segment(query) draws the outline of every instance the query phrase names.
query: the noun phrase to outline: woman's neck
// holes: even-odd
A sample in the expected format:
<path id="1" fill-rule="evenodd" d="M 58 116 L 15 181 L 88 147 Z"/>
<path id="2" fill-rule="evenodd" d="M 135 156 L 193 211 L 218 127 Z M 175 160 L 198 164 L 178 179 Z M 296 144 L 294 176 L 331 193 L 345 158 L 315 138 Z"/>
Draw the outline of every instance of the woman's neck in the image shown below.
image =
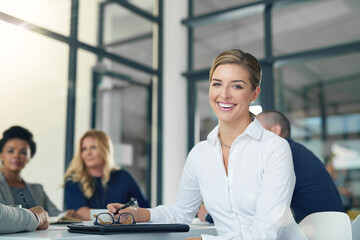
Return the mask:
<path id="1" fill-rule="evenodd" d="M 5 169 L 4 170 L 3 174 L 9 186 L 22 187 L 24 186 L 24 184 L 21 177 L 20 172 L 21 171 L 17 172 L 9 171 Z"/>
<path id="2" fill-rule="evenodd" d="M 104 175 L 103 171 L 103 167 L 96 167 L 92 168 L 89 168 L 87 169 L 90 175 L 90 176 L 95 177 L 102 177 Z"/>
<path id="3" fill-rule="evenodd" d="M 252 121 L 250 117 L 249 117 L 245 119 L 244 120 L 230 123 L 231 122 L 220 122 L 219 133 L 220 136 L 222 141 L 228 145 L 231 145 L 234 140 L 245 131 L 245 130 Z"/>

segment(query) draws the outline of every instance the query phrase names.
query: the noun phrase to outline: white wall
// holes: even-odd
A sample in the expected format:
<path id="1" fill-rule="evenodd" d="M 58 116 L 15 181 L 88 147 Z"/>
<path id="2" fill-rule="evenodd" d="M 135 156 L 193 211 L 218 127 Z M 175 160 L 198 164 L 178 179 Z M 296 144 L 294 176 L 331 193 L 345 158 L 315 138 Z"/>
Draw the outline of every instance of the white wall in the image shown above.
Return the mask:
<path id="1" fill-rule="evenodd" d="M 163 204 L 168 205 L 174 203 L 182 171 L 187 155 L 187 119 L 186 104 L 187 98 L 186 83 L 186 79 L 180 75 L 186 71 L 187 53 L 187 32 L 185 27 L 181 24 L 181 20 L 187 17 L 187 1 L 182 1 L 164 0 L 164 55 L 163 88 L 164 92 L 163 97 L 163 185 Z"/>

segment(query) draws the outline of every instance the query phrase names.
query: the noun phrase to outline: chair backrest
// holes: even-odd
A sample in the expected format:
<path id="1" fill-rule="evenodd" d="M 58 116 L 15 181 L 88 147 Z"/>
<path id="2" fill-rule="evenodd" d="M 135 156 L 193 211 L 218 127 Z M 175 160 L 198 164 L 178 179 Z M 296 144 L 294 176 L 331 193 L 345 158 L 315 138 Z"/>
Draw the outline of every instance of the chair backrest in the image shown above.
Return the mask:
<path id="1" fill-rule="evenodd" d="M 352 234 L 353 240 L 360 240 L 360 215 L 358 215 L 352 223 L 351 228 L 352 226 Z"/>
<path id="2" fill-rule="evenodd" d="M 352 235 L 351 222 L 349 217 L 346 213 L 340 212 L 334 212 L 319 212 L 311 214 L 304 218 L 299 224 L 300 227 L 303 231 L 308 239 L 309 240 L 352 240 Z"/>

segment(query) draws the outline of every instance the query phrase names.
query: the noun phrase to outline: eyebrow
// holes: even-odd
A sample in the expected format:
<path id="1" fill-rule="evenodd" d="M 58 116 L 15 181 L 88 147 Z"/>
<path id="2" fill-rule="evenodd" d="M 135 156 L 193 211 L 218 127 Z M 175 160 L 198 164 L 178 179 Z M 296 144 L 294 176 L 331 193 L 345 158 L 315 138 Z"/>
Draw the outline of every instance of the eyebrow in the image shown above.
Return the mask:
<path id="1" fill-rule="evenodd" d="M 248 84 L 243 80 L 234 80 L 230 81 L 233 83 L 241 82 L 245 84 Z M 217 81 L 222 82 L 222 80 L 214 78 L 213 77 L 212 81 Z"/>

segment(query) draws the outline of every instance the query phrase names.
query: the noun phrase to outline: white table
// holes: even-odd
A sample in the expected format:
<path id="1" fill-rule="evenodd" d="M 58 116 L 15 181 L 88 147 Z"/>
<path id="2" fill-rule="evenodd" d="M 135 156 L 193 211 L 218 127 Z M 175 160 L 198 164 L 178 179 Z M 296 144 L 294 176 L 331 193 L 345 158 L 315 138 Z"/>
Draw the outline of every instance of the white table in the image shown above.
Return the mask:
<path id="1" fill-rule="evenodd" d="M 26 232 L 10 234 L 0 234 L 0 240 L 42 240 L 96 240 L 94 239 L 117 240 L 121 239 L 130 240 L 147 240 L 151 239 L 162 240 L 182 240 L 191 237 L 198 237 L 202 234 L 218 235 L 217 234 L 213 224 L 191 225 L 189 232 L 171 233 L 123 233 L 108 235 L 99 235 L 87 234 L 71 233 L 67 231 L 67 224 L 60 224 L 58 225 L 52 225 L 46 230 L 38 230 L 34 232 Z"/>

